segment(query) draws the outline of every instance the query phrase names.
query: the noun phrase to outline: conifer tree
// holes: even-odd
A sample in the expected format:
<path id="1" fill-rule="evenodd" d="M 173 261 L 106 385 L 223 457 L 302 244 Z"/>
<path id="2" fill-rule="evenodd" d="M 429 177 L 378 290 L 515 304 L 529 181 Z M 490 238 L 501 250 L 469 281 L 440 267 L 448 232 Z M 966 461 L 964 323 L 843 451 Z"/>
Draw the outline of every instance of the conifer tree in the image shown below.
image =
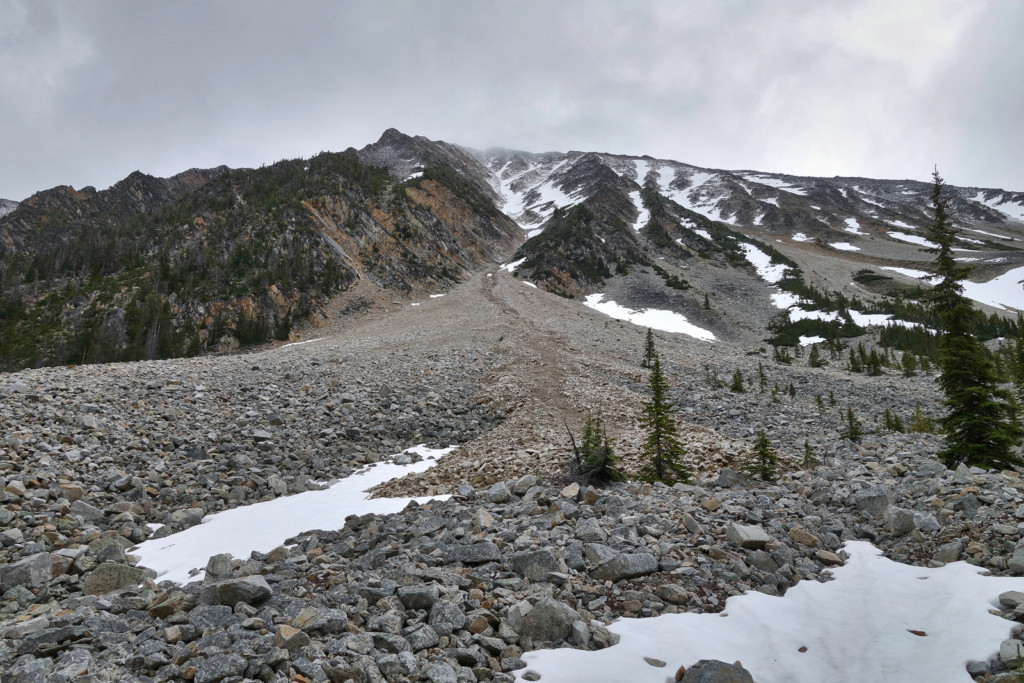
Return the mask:
<path id="1" fill-rule="evenodd" d="M 853 372 L 859 373 L 862 372 L 862 366 L 857 354 L 852 347 L 849 352 L 849 369 Z"/>
<path id="2" fill-rule="evenodd" d="M 750 474 L 758 476 L 765 482 L 774 482 L 778 475 L 778 458 L 775 450 L 771 445 L 763 429 L 759 433 L 752 451 L 752 457 L 741 465 L 741 469 Z"/>
<path id="3" fill-rule="evenodd" d="M 643 455 L 647 458 L 647 462 L 641 472 L 643 478 L 660 481 L 669 484 L 676 482 L 688 482 L 693 474 L 681 461 L 683 446 L 679 440 L 676 425 L 670 413 L 671 406 L 667 396 L 668 386 L 661 369 L 659 357 L 655 355 L 651 369 L 649 384 L 652 394 L 651 400 L 643 403 L 641 425 L 647 430 L 647 437 L 642 448 Z"/>
<path id="4" fill-rule="evenodd" d="M 644 355 L 641 366 L 645 368 L 650 368 L 656 353 L 652 328 L 647 328 L 646 341 Z"/>
<path id="5" fill-rule="evenodd" d="M 859 442 L 863 433 L 858 421 L 854 414 L 852 407 L 848 407 L 846 414 L 846 423 L 841 433 L 842 438 L 846 438 L 855 443 Z"/>
<path id="6" fill-rule="evenodd" d="M 902 355 L 902 369 L 904 377 L 911 377 L 916 376 L 918 367 L 914 354 L 908 351 Z"/>
<path id="7" fill-rule="evenodd" d="M 938 456 L 951 470 L 961 464 L 986 468 L 1007 468 L 1023 463 L 1011 450 L 1020 436 L 1012 419 L 1009 393 L 1000 387 L 994 367 L 984 347 L 975 335 L 975 312 L 969 300 L 963 296 L 963 283 L 970 269 L 957 263 L 952 253 L 956 232 L 948 212 L 948 200 L 943 194 L 944 181 L 936 169 L 933 175 L 932 206 L 935 216 L 926 236 L 935 246 L 927 250 L 935 256 L 931 267 L 939 280 L 928 293 L 929 304 L 941 321 L 941 335 L 938 352 L 940 372 L 939 383 L 945 397 L 946 414 L 939 421 L 946 438 L 946 446 Z"/>
<path id="8" fill-rule="evenodd" d="M 824 366 L 826 362 L 821 356 L 818 345 L 813 343 L 809 354 L 808 361 L 810 367 L 817 368 Z"/>
<path id="9" fill-rule="evenodd" d="M 736 393 L 745 393 L 745 389 L 742 375 L 740 371 L 736 370 L 733 375 L 730 387 L 730 391 Z"/>
<path id="10" fill-rule="evenodd" d="M 804 451 L 802 462 L 802 466 L 806 469 L 814 466 L 819 462 L 815 455 L 813 450 L 807 439 L 805 439 L 803 447 Z"/>
<path id="11" fill-rule="evenodd" d="M 589 415 L 585 423 L 579 453 L 579 472 L 589 480 L 597 482 L 611 482 L 625 480 L 624 476 L 617 467 L 617 458 L 600 416 Z"/>

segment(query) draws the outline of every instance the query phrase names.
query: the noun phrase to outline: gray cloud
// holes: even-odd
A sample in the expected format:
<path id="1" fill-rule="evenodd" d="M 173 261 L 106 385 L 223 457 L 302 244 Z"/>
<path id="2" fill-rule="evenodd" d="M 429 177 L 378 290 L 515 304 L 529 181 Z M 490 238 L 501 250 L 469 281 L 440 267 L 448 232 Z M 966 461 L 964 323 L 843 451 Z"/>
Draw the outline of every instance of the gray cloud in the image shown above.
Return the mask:
<path id="1" fill-rule="evenodd" d="M 925 178 L 935 162 L 953 184 L 1024 188 L 1019 171 L 1024 149 L 1024 127 L 1018 125 L 1024 103 L 1024 48 L 1016 35 L 1024 24 L 1024 3 L 972 0 L 712 2 L 360 2 L 189 1 L 159 4 L 109 0 L 88 3 L 0 0 L 0 197 L 19 199 L 55 184 L 107 186 L 135 169 L 165 176 L 194 166 L 251 165 L 371 143 L 387 127 L 477 147 L 498 145 L 535 151 L 581 149 L 659 156 L 719 168 L 750 168 L 803 174 Z"/>

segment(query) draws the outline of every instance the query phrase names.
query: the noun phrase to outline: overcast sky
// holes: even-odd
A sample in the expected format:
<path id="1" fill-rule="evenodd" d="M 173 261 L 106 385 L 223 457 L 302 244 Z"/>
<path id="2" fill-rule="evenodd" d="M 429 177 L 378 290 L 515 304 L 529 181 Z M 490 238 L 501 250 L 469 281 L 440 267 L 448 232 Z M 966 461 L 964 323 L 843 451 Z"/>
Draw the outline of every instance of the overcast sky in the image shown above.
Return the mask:
<path id="1" fill-rule="evenodd" d="M 374 142 L 387 127 L 479 148 L 498 146 L 535 151 L 575 149 L 649 155 L 717 168 L 926 180 L 934 163 L 952 184 L 1024 190 L 1024 3 L 1016 0 L 812 0 L 537 2 L 456 1 L 386 2 L 211 0 L 177 2 L 0 0 L 0 197 L 19 200 L 53 185 L 106 187 L 136 169 L 165 176 L 193 167 L 248 166 Z"/>

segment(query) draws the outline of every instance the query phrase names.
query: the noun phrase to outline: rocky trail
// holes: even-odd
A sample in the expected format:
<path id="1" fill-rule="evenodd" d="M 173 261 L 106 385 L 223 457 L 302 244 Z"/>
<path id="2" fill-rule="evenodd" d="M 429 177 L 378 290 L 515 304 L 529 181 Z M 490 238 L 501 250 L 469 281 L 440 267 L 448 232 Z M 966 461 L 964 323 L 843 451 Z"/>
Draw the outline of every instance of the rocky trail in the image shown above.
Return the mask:
<path id="1" fill-rule="evenodd" d="M 567 423 L 577 434 L 587 413 L 602 414 L 627 471 L 639 470 L 642 435 L 636 423 L 648 376 L 639 365 L 645 331 L 539 290 L 498 270 L 478 273 L 443 296 L 409 303 L 363 285 L 333 303 L 351 313 L 305 335 L 308 342 L 235 355 L 139 363 L 29 370 L 0 376 L 0 670 L 7 681 L 458 681 L 534 679 L 522 655 L 539 647 L 607 648 L 616 640 L 606 627 L 614 618 L 721 609 L 727 597 L 752 590 L 778 596 L 800 580 L 827 580 L 827 570 L 844 562 L 843 541 L 870 540 L 896 560 L 930 566 L 965 559 L 998 574 L 1024 574 L 1024 484 L 1015 472 L 947 471 L 934 459 L 941 440 L 932 433 L 886 433 L 879 422 L 886 406 L 907 421 L 916 406 L 935 416 L 940 404 L 931 376 L 852 375 L 836 360 L 823 368 L 776 364 L 753 337 L 713 344 L 666 333 L 655 333 L 695 484 L 627 483 L 599 489 L 570 482 Z M 202 581 L 177 586 L 134 564 L 133 546 L 197 525 L 206 515 L 327 486 L 362 467 L 420 444 L 459 447 L 427 471 L 387 483 L 373 492 L 384 497 L 452 494 L 448 500 L 409 505 L 396 515 L 351 517 L 342 529 L 308 530 L 268 553 L 209 557 Z M 772 485 L 736 473 L 761 428 L 784 458 L 784 476 Z M 1008 680 L 1016 659 L 1007 646 L 1003 656 L 971 665 L 975 680 Z M 847 407 L 860 419 L 866 435 L 858 445 L 839 436 Z M 748 390 L 737 394 L 725 386 L 738 369 Z M 1006 602 L 1007 633 L 1024 612 Z M 802 466 L 805 441 L 820 463 Z M 668 662 L 668 675 L 691 662 Z"/>

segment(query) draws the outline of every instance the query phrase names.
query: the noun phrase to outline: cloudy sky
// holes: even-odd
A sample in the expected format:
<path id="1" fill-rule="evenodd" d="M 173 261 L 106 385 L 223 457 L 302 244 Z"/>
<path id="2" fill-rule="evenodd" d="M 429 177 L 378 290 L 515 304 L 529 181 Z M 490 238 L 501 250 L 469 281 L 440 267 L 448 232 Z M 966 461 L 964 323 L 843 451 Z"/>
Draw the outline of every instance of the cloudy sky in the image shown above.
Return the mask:
<path id="1" fill-rule="evenodd" d="M 711 167 L 807 174 L 926 179 L 935 163 L 952 184 L 1024 190 L 1024 2 L 991 0 L 576 1 L 327 1 L 204 0 L 155 3 L 132 0 L 0 0 L 0 196 L 17 200 L 56 184 L 107 186 L 136 169 L 164 176 L 192 167 L 248 166 L 374 142 L 387 127 L 483 149 L 492 145 L 535 151 L 576 149 L 651 155 Z"/>

